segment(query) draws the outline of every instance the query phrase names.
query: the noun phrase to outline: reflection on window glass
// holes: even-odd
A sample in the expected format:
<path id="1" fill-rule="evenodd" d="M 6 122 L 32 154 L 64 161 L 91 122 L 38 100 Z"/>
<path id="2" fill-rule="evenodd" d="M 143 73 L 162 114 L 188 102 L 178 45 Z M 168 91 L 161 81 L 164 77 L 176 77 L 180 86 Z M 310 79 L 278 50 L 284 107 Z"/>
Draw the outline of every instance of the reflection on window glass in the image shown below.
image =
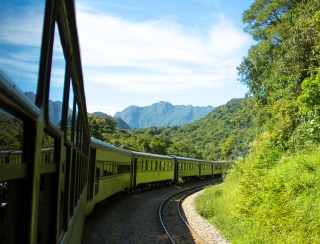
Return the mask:
<path id="1" fill-rule="evenodd" d="M 63 89 L 65 76 L 65 72 L 66 62 L 64 57 L 58 29 L 57 24 L 55 27 L 54 47 L 53 51 L 52 64 L 50 84 L 49 103 L 49 117 L 51 122 L 58 126 L 61 124 L 62 114 Z"/>
<path id="2" fill-rule="evenodd" d="M 10 78 L 22 91 L 26 93 L 27 97 L 34 102 L 38 79 L 40 53 L 45 4 L 45 1 L 23 1 L 1 0 L 0 5 L 1 12 L 0 17 L 0 21 L 1 25 L 0 30 L 0 70 Z"/>

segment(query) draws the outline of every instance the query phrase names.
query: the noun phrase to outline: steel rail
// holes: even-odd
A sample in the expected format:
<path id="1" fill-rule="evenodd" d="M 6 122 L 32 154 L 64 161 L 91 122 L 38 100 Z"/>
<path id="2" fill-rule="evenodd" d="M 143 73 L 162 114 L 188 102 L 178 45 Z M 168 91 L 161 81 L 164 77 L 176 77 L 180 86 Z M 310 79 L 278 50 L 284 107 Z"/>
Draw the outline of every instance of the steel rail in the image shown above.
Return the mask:
<path id="1" fill-rule="evenodd" d="M 160 221 L 161 224 L 166 234 L 172 243 L 175 244 L 177 243 L 174 239 L 163 220 L 163 206 L 170 200 L 174 197 L 178 195 L 187 192 L 189 193 L 184 194 L 179 200 L 177 208 L 178 213 L 180 218 L 185 225 L 190 231 L 193 235 L 193 237 L 197 239 L 201 243 L 206 243 L 201 237 L 188 223 L 183 216 L 183 215 L 180 209 L 181 201 L 187 197 L 188 196 L 194 193 L 204 187 L 208 185 L 214 184 L 222 180 L 219 180 L 221 179 L 213 181 L 213 182 L 190 188 L 180 191 L 171 195 L 162 201 L 161 205 L 160 205 L 158 213 Z"/>

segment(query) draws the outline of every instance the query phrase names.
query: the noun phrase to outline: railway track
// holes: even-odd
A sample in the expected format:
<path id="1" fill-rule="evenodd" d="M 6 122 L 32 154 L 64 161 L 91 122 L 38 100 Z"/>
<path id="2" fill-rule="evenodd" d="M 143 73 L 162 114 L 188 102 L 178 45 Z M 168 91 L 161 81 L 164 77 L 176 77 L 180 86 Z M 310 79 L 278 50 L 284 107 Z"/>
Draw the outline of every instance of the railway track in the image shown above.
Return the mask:
<path id="1" fill-rule="evenodd" d="M 206 243 L 201 237 L 188 223 L 186 219 L 181 206 L 184 199 L 188 196 L 202 189 L 209 184 L 204 184 L 202 185 L 186 189 L 177 193 L 173 194 L 167 198 L 163 200 L 159 208 L 159 216 L 160 222 L 168 237 L 172 243 Z M 217 178 L 214 182 L 211 182 L 211 184 L 221 182 L 221 179 Z"/>
<path id="2" fill-rule="evenodd" d="M 189 182 L 177 185 L 170 185 L 130 194 L 123 194 L 121 197 L 112 199 L 101 203 L 100 205 L 96 206 L 92 214 L 88 216 L 85 223 L 82 241 L 83 244 L 90 243 L 143 243 L 166 244 L 171 243 L 159 221 L 158 214 L 160 204 L 161 205 L 162 201 L 175 193 L 201 185 L 205 183 L 212 184 L 214 180 L 210 179 L 199 182 Z"/>

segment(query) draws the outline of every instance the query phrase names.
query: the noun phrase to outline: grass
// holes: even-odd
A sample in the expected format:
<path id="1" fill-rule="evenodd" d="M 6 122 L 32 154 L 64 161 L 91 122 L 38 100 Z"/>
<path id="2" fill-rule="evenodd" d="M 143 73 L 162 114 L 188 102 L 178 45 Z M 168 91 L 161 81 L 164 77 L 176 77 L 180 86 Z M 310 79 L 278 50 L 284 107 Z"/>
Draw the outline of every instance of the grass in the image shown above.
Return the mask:
<path id="1" fill-rule="evenodd" d="M 196 200 L 196 207 L 199 213 L 205 217 L 221 231 L 223 235 L 233 243 L 320 243 L 320 147 L 310 152 L 301 151 L 292 155 L 281 154 L 265 140 L 242 162 L 237 163 L 232 173 L 227 176 L 223 184 L 209 188 Z"/>

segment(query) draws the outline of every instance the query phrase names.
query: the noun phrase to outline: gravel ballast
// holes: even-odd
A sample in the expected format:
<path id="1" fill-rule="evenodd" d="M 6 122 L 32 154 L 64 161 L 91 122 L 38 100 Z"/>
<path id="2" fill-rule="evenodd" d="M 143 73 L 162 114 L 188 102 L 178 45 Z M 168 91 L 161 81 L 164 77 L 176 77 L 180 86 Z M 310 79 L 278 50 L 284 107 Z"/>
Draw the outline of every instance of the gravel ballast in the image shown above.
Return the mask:
<path id="1" fill-rule="evenodd" d="M 184 213 L 189 224 L 197 233 L 199 235 L 207 242 L 205 243 L 216 244 L 228 244 L 231 242 L 229 242 L 219 233 L 215 227 L 204 218 L 198 214 L 195 208 L 194 203 L 195 199 L 201 194 L 202 194 L 203 190 L 191 195 L 188 197 L 183 201 L 182 206 Z"/>

